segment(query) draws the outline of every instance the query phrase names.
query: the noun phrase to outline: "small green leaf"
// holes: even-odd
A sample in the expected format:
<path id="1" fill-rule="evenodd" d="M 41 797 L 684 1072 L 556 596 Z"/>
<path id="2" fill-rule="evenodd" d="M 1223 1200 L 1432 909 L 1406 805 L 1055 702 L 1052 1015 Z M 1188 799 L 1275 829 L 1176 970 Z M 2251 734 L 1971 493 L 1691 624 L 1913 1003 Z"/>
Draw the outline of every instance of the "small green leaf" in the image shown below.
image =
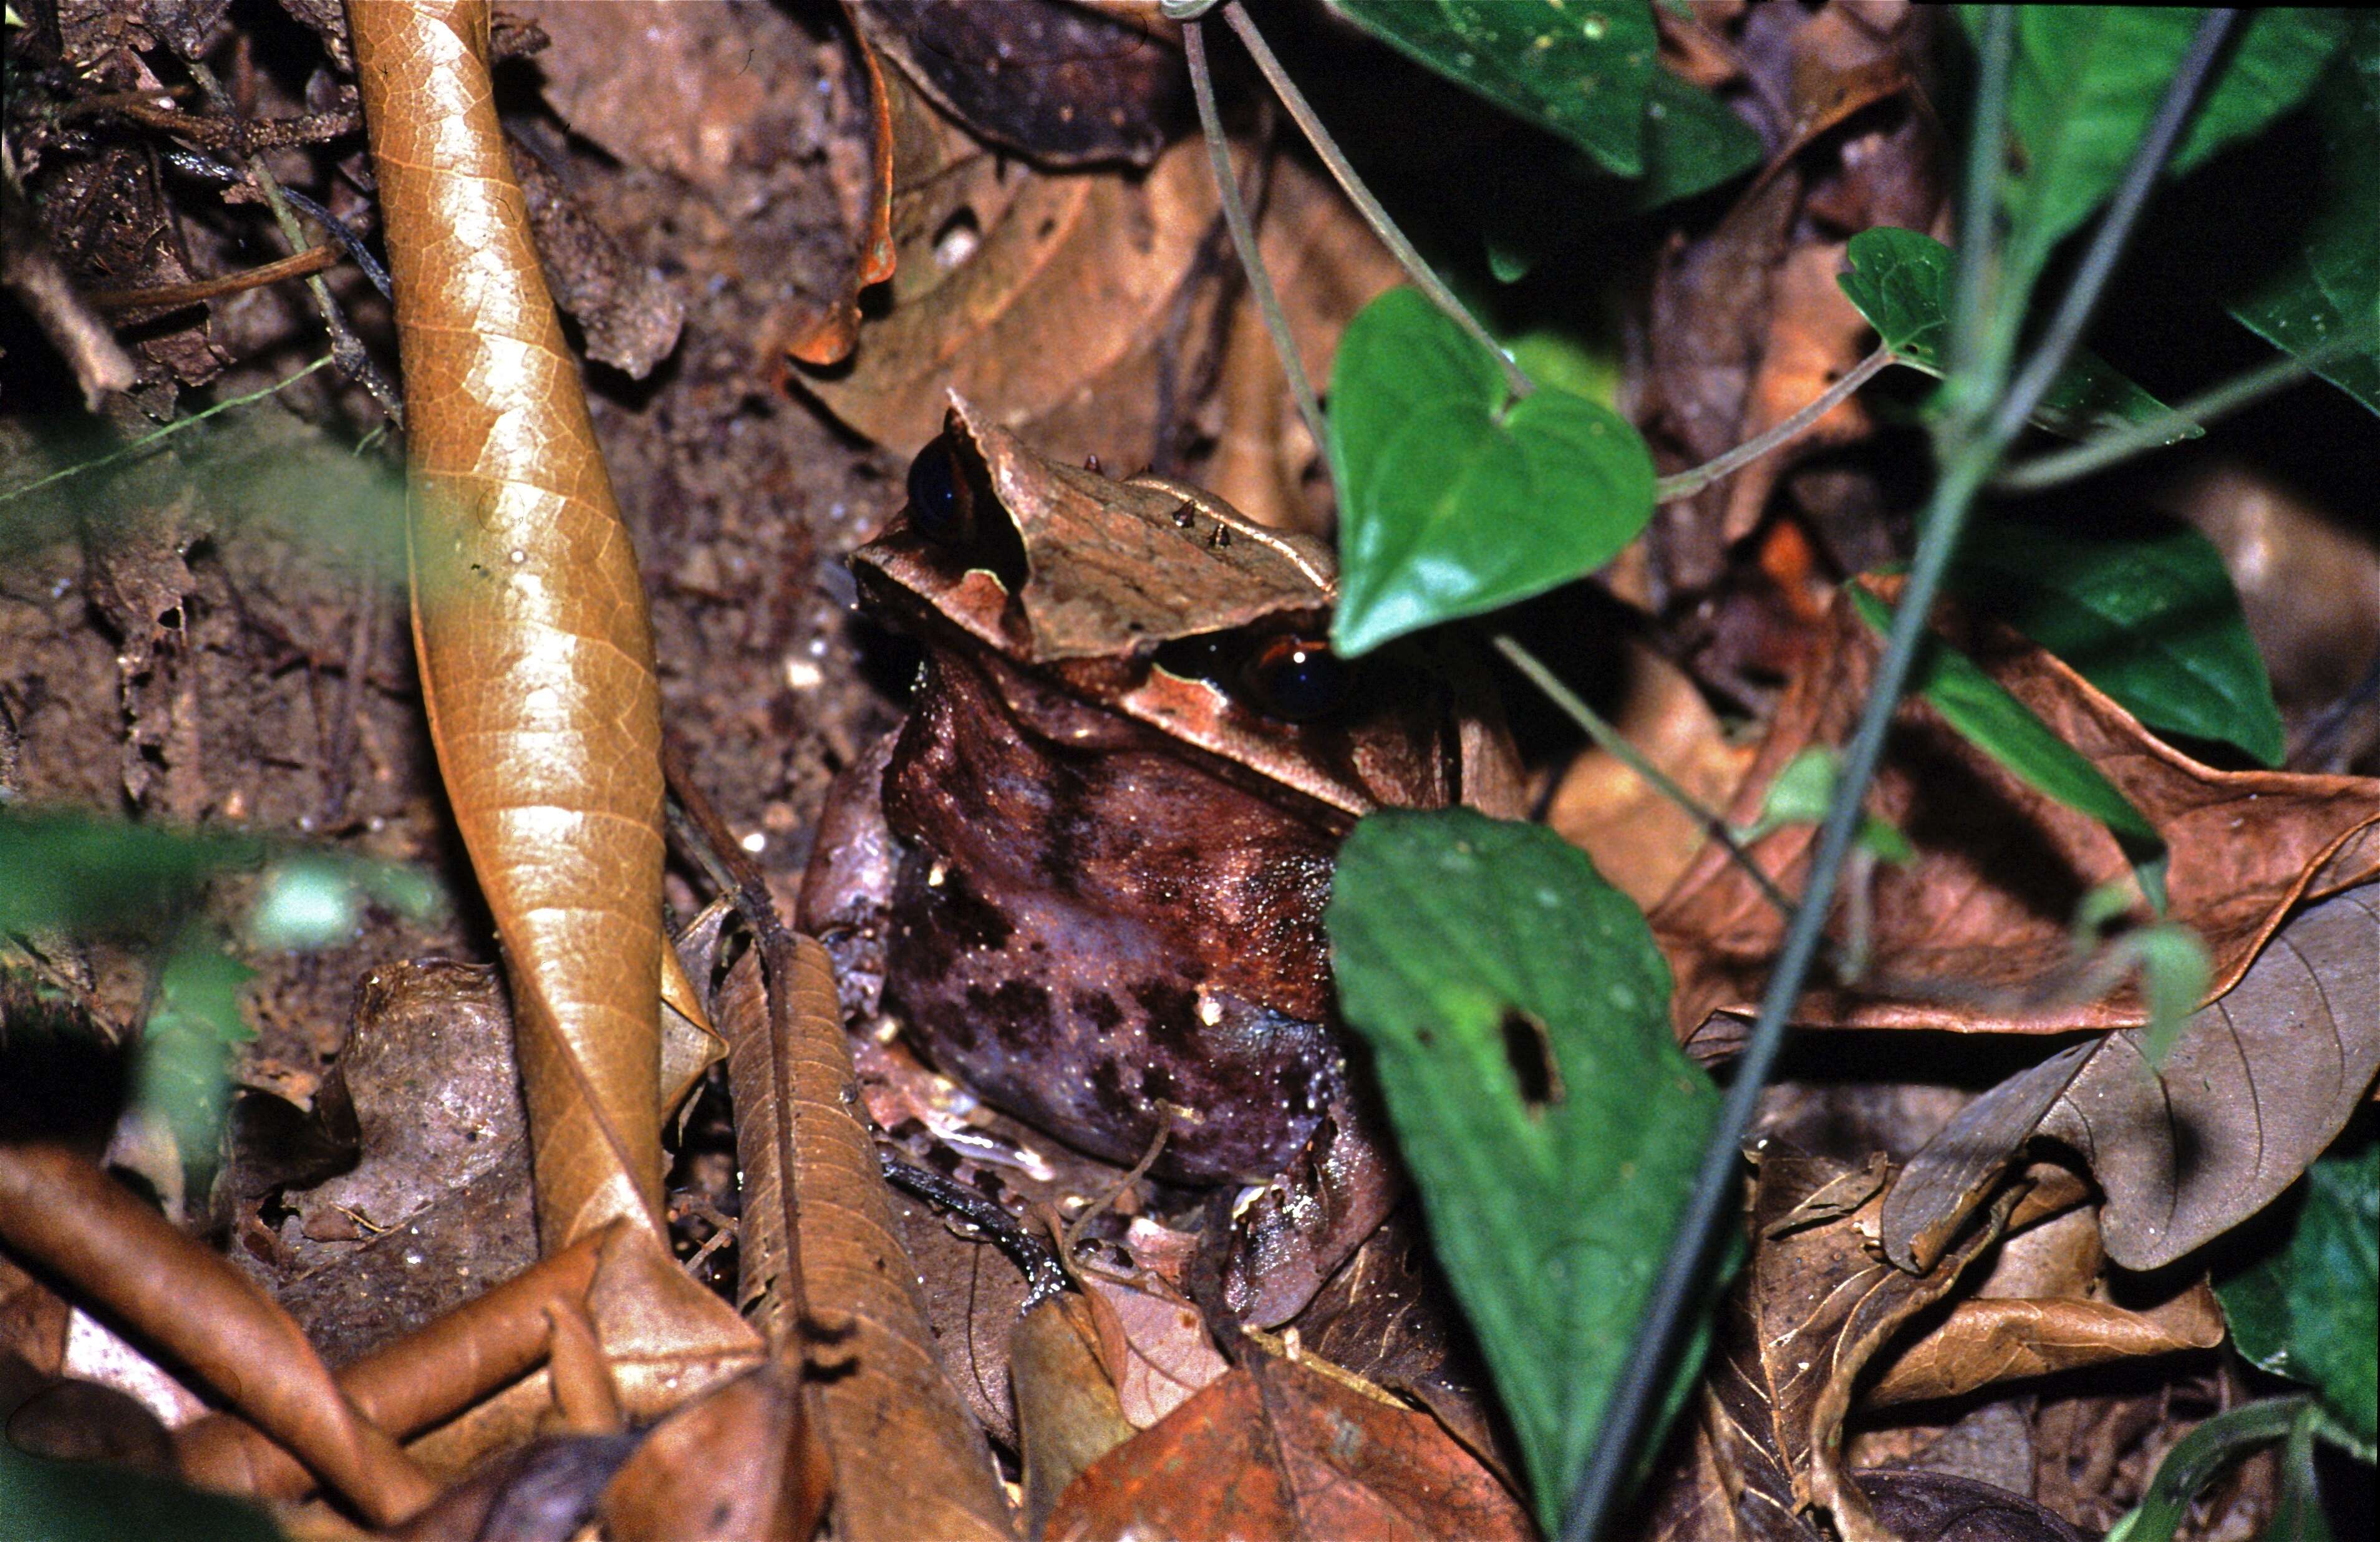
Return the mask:
<path id="1" fill-rule="evenodd" d="M 2170 1542 L 2195 1498 L 2227 1466 L 2259 1448 L 2287 1439 L 2308 1411 L 2307 1399 L 2282 1398 L 2244 1404 L 2207 1419 L 2170 1448 L 2140 1504 L 2108 1533 L 2105 1542 Z"/>
<path id="2" fill-rule="evenodd" d="M 1329 432 L 1342 501 L 1341 594 L 1333 625 L 1333 647 L 1354 658 L 1405 632 L 1510 604 L 1582 576 L 1611 559 L 1649 520 L 1654 502 L 1654 467 L 1640 437 L 1625 419 L 1601 405 L 1548 386 L 1513 403 L 1496 358 L 1416 292 L 1401 288 L 1378 297 L 1355 318 L 1342 339 L 1333 370 Z"/>
<path id="3" fill-rule="evenodd" d="M 1369 1046 L 1403 1158 L 1422 1194 L 1435 1246 L 1479 1341 L 1525 1458 L 1548 1535 L 1596 1430 L 1718 1114 L 1718 1094 L 1707 1075 L 1676 1047 L 1669 1024 L 1670 972 L 1640 912 L 1579 852 L 1545 829 L 1454 810 L 1377 813 L 1361 821 L 1341 852 L 1328 918 L 1342 1012 Z M 1672 1370 L 1671 1407 L 1694 1379 L 1698 1351 Z"/>
<path id="4" fill-rule="evenodd" d="M 2243 1356 L 2266 1371 L 2311 1385 L 2338 1425 L 2367 1455 L 2380 1438 L 2380 1141 L 2365 1139 L 2358 1151 L 2334 1150 L 2308 1169 L 2303 1196 L 2286 1242 L 2276 1251 L 2217 1286 L 2235 1343 Z"/>
<path id="5" fill-rule="evenodd" d="M 1761 815 L 1754 824 L 1731 832 L 1739 845 L 1747 845 L 1788 824 L 1817 824 L 1825 820 L 1840 780 L 1841 758 L 1831 748 L 1814 745 L 1802 750 L 1772 779 L 1764 795 Z M 1915 862 L 1917 853 L 1899 828 L 1874 814 L 1864 812 L 1856 838 L 1859 845 L 1878 858 L 1903 866 Z"/>
<path id="6" fill-rule="evenodd" d="M 2028 289 L 2058 242 L 2086 220 L 2112 193 L 2182 60 L 2205 11 L 2196 7 L 2034 6 L 2017 9 L 2017 51 L 2008 116 L 2022 162 L 2005 183 L 2004 202 L 2012 222 L 2008 263 L 2021 291 Z M 2333 10 L 2275 8 L 2246 17 L 2172 160 L 2169 174 L 2186 173 L 2224 146 L 2255 132 L 2304 98 L 2344 35 L 2344 18 Z M 1959 8 L 1971 35 L 1981 32 L 1981 8 Z"/>
<path id="7" fill-rule="evenodd" d="M 1949 584 L 1970 605 L 2011 625 L 2066 662 L 2145 723 L 2156 729 L 2236 746 L 2269 767 L 2278 764 L 2285 751 L 2285 732 L 2265 668 L 2221 559 L 2212 543 L 2194 530 L 2180 526 L 2132 538 L 2096 540 L 2070 536 L 2036 523 L 2002 522 L 1977 528 L 1960 555 Z"/>
<path id="8" fill-rule="evenodd" d="M 1949 332 L 1947 310 L 1955 253 L 1923 233 L 1878 226 L 1854 236 L 1848 246 L 1850 268 L 1838 280 L 1845 295 L 1873 326 L 1898 361 L 1939 378 L 1944 370 L 1942 352 Z M 2174 417 L 2169 408 L 2086 349 L 2078 349 L 2029 419 L 2037 426 L 2076 440 L 2105 430 Z M 2203 437 L 2203 427 L 2177 417 L 2162 443 Z"/>
<path id="9" fill-rule="evenodd" d="M 233 1057 L 237 1046 L 256 1037 L 241 1011 L 240 991 L 255 972 L 225 954 L 206 926 L 193 923 L 165 965 L 143 1033 L 136 1101 L 172 1130 L 185 1165 L 211 1172 L 216 1156 Z"/>
<path id="10" fill-rule="evenodd" d="M 1658 34 L 1647 0 L 1330 0 L 1333 8 L 1372 35 L 1504 108 L 1578 145 L 1612 173 L 1633 177 L 1643 166 L 1647 89 L 1657 74 Z"/>
<path id="11" fill-rule="evenodd" d="M 2347 46 L 2334 62 L 2315 95 L 2324 136 L 2324 202 L 2311 224 L 2292 239 L 2288 259 L 2231 312 L 2275 346 L 2302 358 L 2361 328 L 2362 342 L 2314 365 L 2315 372 L 2380 414 L 2380 15 L 2363 11 L 2354 18 Z"/>
<path id="12" fill-rule="evenodd" d="M 1924 697 L 1961 736 L 2035 790 L 2105 824 L 2129 856 L 2145 895 L 2159 913 L 2165 909 L 2165 843 L 2152 823 L 2091 761 L 2057 735 L 2039 717 L 1959 650 L 1930 636 L 1912 677 L 1912 689 Z M 1854 583 L 1849 590 L 1861 615 L 1880 633 L 1889 632 L 1893 612 L 1883 602 Z"/>

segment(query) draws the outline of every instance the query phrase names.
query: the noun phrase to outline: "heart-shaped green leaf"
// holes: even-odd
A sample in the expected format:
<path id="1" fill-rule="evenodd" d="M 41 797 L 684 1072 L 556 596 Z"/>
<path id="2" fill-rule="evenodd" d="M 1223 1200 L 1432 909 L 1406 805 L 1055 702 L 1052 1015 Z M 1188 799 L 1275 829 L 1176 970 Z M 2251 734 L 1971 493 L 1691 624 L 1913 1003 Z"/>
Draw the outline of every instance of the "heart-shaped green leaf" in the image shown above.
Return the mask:
<path id="1" fill-rule="evenodd" d="M 1945 245 L 1917 232 L 1879 226 L 1858 234 L 1849 244 L 1850 269 L 1837 280 L 1846 296 L 1876 329 L 1896 360 L 1937 377 L 1943 373 L 1942 350 L 1948 335 L 1947 305 L 1955 254 Z M 2170 417 L 2169 408 L 2087 350 L 2079 348 L 2030 418 L 2035 425 L 2076 440 L 2109 428 Z M 2203 436 L 2202 427 L 2177 417 L 2160 443 L 2169 443 Z"/>
<path id="2" fill-rule="evenodd" d="M 2286 738 L 2267 674 L 2218 552 L 2203 535 L 2181 526 L 2122 539 L 2084 539 L 2032 521 L 1985 524 L 1973 532 L 1952 571 L 1951 585 L 1969 603 L 2011 625 L 2053 652 L 2151 727 L 2237 746 L 2269 767 L 2280 763 Z"/>
<path id="3" fill-rule="evenodd" d="M 1333 647 L 1350 658 L 1421 627 L 1510 604 L 1588 573 L 1610 559 L 1644 527 L 1654 506 L 1654 468 L 1642 440 L 1623 418 L 1595 402 L 1549 387 L 1512 402 L 1497 359 L 1416 292 L 1402 288 L 1382 295 L 1355 318 L 1342 339 L 1333 370 L 1330 419 L 1332 460 L 1342 495 L 1341 592 L 1333 627 Z"/>
<path id="4" fill-rule="evenodd" d="M 1593 1438 L 1718 1112 L 1718 1095 L 1708 1076 L 1676 1047 L 1669 1023 L 1670 971 L 1640 912 L 1575 849 L 1546 829 L 1456 810 L 1376 813 L 1360 822 L 1340 854 L 1328 920 L 1342 1013 L 1367 1043 L 1404 1160 L 1423 1196 L 1434 1245 L 1476 1335 L 1516 1431 L 1548 1535 Z M 1668 1406 L 1673 1411 L 1699 1368 L 1700 1344 L 1672 1370 Z"/>

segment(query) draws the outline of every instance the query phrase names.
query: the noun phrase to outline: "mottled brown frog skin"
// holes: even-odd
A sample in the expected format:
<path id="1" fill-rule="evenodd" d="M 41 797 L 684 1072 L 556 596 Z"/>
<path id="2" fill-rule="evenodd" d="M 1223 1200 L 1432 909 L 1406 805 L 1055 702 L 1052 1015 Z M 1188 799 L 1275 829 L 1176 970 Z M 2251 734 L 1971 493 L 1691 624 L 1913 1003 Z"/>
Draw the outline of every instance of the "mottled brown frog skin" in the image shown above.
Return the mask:
<path id="1" fill-rule="evenodd" d="M 959 409 L 943 442 L 981 515 L 1013 521 L 950 551 L 918 538 L 910 509 L 856 564 L 870 605 L 917 634 L 927 655 L 910 716 L 890 745 L 846 778 L 847 802 L 831 813 L 801 902 L 804 925 L 826 936 L 862 993 L 880 977 L 883 1002 L 941 1067 L 989 1101 L 1087 1151 L 1130 1164 L 1169 1131 L 1157 1172 L 1183 1183 L 1276 1184 L 1241 1213 L 1224 1278 L 1233 1309 L 1266 1324 L 1292 1316 L 1388 1209 L 1399 1187 L 1335 1017 L 1323 922 L 1336 846 L 1363 806 L 1451 802 L 1462 760 L 1450 695 L 1432 679 L 1381 681 L 1316 722 L 1273 720 L 1208 680 L 1176 676 L 1155 662 L 1167 638 L 1200 635 L 1210 591 L 1277 590 L 1239 630 L 1318 629 L 1330 597 L 1327 555 L 1275 539 L 1287 568 L 1244 550 L 1255 571 L 1202 571 L 1199 557 L 1268 539 L 1222 505 L 1162 483 L 1115 483 L 1042 461 Z M 1136 520 L 1120 540 L 1148 539 L 1154 506 L 1159 575 L 1084 624 L 1084 579 L 1039 538 L 1062 529 L 1078 551 L 1087 538 L 1076 521 L 1035 501 L 1045 493 L 1088 519 Z M 1123 640 L 1096 649 L 1111 625 Z"/>

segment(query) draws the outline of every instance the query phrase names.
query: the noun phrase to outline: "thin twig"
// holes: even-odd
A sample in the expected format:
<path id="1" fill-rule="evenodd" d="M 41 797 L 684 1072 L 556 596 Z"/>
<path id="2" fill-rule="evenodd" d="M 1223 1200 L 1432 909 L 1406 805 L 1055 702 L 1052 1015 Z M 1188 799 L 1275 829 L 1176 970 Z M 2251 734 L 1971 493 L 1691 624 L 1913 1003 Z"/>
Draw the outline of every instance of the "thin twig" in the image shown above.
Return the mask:
<path id="1" fill-rule="evenodd" d="M 1326 422 L 1310 378 L 1305 368 L 1261 254 L 1231 164 L 1229 145 L 1222 130 L 1205 47 L 1202 23 L 1193 20 L 1184 26 L 1184 48 L 1196 102 L 1225 218 L 1254 295 L 1318 453 L 1328 462 L 1330 454 Z"/>
<path id="2" fill-rule="evenodd" d="M 251 269 L 200 281 L 143 288 L 91 291 L 85 296 L 87 302 L 98 310 L 176 309 L 242 292 L 290 278 L 316 273 L 336 263 L 342 254 L 335 245 L 307 249 Z"/>
<path id="3" fill-rule="evenodd" d="M 1656 485 L 1657 502 L 1665 503 L 1685 498 L 1799 437 L 1895 359 L 1889 347 L 1879 346 L 1805 407 L 1753 439 L 1696 467 L 1659 480 Z"/>
<path id="4" fill-rule="evenodd" d="M 404 423 L 402 394 L 380 369 L 348 322 L 343 310 L 319 273 L 307 276 L 306 283 L 328 333 L 334 358 L 346 376 L 366 390 L 392 419 Z M 247 167 L 293 253 L 305 251 L 311 244 L 277 180 L 260 152 L 246 155 Z M 228 109 L 230 99 L 212 71 L 200 60 L 189 59 L 185 64 L 208 95 Z"/>
<path id="5" fill-rule="evenodd" d="M 1508 352 L 1430 268 L 1357 175 L 1311 106 L 1269 48 L 1238 0 L 1223 0 L 1221 13 L 1342 188 L 1420 289 L 1497 358 L 1513 397 L 1527 396 L 1535 384 Z M 1196 32 L 1196 22 L 1185 25 L 1185 34 Z"/>
<path id="6" fill-rule="evenodd" d="M 221 413 L 264 399 L 334 362 L 333 356 L 325 355 L 279 382 L 225 401 L 164 425 L 116 451 L 63 469 L 22 486 L 0 492 L 0 504 L 11 502 L 46 487 L 103 467 L 136 455 L 153 446 L 156 443 Z"/>
<path id="7" fill-rule="evenodd" d="M 292 188 L 282 187 L 280 195 L 293 207 L 321 226 L 346 253 L 383 298 L 393 299 L 393 284 L 386 270 L 362 237 L 350 225 L 332 213 L 326 207 Z M 161 157 L 169 167 L 215 182 L 230 185 L 244 185 L 251 181 L 250 174 L 192 151 L 169 151 Z"/>
<path id="8" fill-rule="evenodd" d="M 1973 391 L 1982 380 L 2001 380 L 1997 358 L 1988 364 L 1983 357 L 1992 297 L 1998 280 L 1999 200 L 2007 165 L 2005 140 L 2010 86 L 2012 78 L 2016 18 L 2014 6 L 1996 5 L 1987 8 L 1981 47 L 1981 64 L 1960 217 L 1959 248 L 1952 300 L 1952 329 L 1945 366 L 1959 384 L 1951 389 Z"/>
<path id="9" fill-rule="evenodd" d="M 1499 632 L 1490 640 L 1497 650 L 1590 736 L 1596 744 L 1629 768 L 1662 795 L 1696 820 L 1707 837 L 1716 843 L 1742 868 L 1781 916 L 1791 919 L 1795 905 L 1742 848 L 1722 817 L 1705 806 L 1647 759 L 1615 728 L 1513 637 Z"/>
<path id="10" fill-rule="evenodd" d="M 1704 1263 L 1737 1189 L 1742 1145 L 1785 1038 L 1785 1027 L 1815 961 L 1834 894 L 1860 825 L 1867 791 L 1973 500 L 1995 467 L 1999 455 L 2065 363 L 2129 238 L 2145 193 L 2164 166 L 2236 13 L 2210 10 L 2138 148 L 2048 331 L 1978 436 L 1972 433 L 1962 414 L 1945 424 L 1943 464 L 1891 630 L 1815 852 L 1810 876 L 1701 1164 L 1694 1189 L 1646 1305 L 1626 1367 L 1610 1393 L 1593 1451 L 1572 1496 L 1562 1542 L 1588 1542 L 1598 1536 L 1633 1468 L 1638 1439 L 1652 1410 L 1687 1307 L 1703 1299 Z M 2023 294 L 1999 296 L 2005 303 L 2022 305 Z"/>

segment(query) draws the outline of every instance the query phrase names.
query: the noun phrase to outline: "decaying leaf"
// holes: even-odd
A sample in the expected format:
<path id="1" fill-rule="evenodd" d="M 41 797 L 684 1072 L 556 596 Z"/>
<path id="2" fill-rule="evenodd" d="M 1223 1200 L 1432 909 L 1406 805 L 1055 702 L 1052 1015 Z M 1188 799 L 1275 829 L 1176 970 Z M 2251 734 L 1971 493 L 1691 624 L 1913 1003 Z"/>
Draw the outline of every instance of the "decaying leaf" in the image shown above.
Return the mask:
<path id="1" fill-rule="evenodd" d="M 1818 984 L 1803 998 L 1794 1019 L 1805 1026 L 2044 1033 L 2139 1026 L 2146 1015 L 2131 982 L 2099 999 L 2073 999 L 2071 919 L 2084 892 L 2127 877 L 2129 861 L 2102 826 L 2028 788 L 1950 731 L 1922 700 L 1902 705 L 1870 807 L 1905 832 L 1920 851 L 1915 865 L 1879 869 L 1869 892 L 1875 921 L 1866 976 Z M 2061 662 L 2006 630 L 1986 625 L 1959 629 L 1952 640 L 2121 789 L 2155 826 L 2169 846 L 2170 917 L 2199 934 L 2212 955 L 2211 993 L 2229 990 L 2295 903 L 2365 880 L 2380 867 L 2380 780 L 2210 770 L 2168 747 Z M 1707 847 L 1649 917 L 1678 976 L 1675 1025 L 1693 1053 L 1708 1060 L 1738 1044 L 1782 934 L 1781 917 L 1724 852 Z M 1770 780 L 1806 747 L 1840 744 L 1865 698 L 1879 642 L 1839 599 L 1803 671 L 1791 683 L 1728 818 L 1738 824 L 1755 820 Z M 1788 894 L 1800 889 L 1815 832 L 1805 825 L 1775 832 L 1750 849 Z"/>
<path id="2" fill-rule="evenodd" d="M 786 937 L 783 976 L 772 968 L 764 991 L 759 956 L 748 953 L 730 973 L 715 1006 L 726 1039 L 746 1186 L 740 1295 L 755 1311 L 778 1355 L 807 1354 L 821 1367 L 812 1395 L 819 1434 L 839 1475 L 835 1499 L 838 1534 L 853 1542 L 896 1542 L 915 1536 L 1008 1538 L 1013 1526 L 980 1432 L 938 1357 L 913 1263 L 900 1243 L 869 1134 L 855 1116 L 858 1102 L 830 963 L 816 942 Z M 890 1450 L 900 1452 L 900 1481 L 866 1481 Z"/>
<path id="3" fill-rule="evenodd" d="M 1010 1339 L 1010 1368 L 1015 1390 L 1018 1446 L 1021 1454 L 1027 1536 L 1039 1536 L 1059 1497 L 1090 1463 L 1133 1438 L 1140 1427 L 1126 1416 L 1097 1348 L 1098 1333 L 1082 1301 L 1068 1294 L 1042 1303 L 1018 1320 Z"/>
<path id="4" fill-rule="evenodd" d="M 1093 1463 L 1060 1499 L 1044 1535 L 1053 1542 L 1079 1542 L 1139 1536 L 1240 1536 L 1308 1539 L 1353 1537 L 1521 1539 L 1534 1536 L 1524 1510 L 1504 1487 L 1427 1415 L 1355 1390 L 1305 1365 L 1253 1351 L 1243 1366 L 1211 1383 L 1159 1424 Z"/>
<path id="5" fill-rule="evenodd" d="M 375 1521 L 387 1524 L 419 1511 L 437 1493 L 434 1484 L 381 1427 L 364 1416 L 343 1392 L 292 1319 L 222 1256 L 183 1235 L 91 1161 L 58 1146 L 0 1145 L 0 1235 L 10 1251 L 56 1276 L 190 1369 L 292 1450 Z"/>
<path id="6" fill-rule="evenodd" d="M 2307 908 L 2285 925 L 2231 990 L 2192 1018 L 2160 1066 L 2149 1060 L 2142 1030 L 2126 1030 L 2065 1050 L 1977 1098 L 1913 1159 L 1882 1219 L 1885 1247 L 1906 1268 L 1926 1264 L 1945 1233 L 2035 1131 L 2069 1144 L 2086 1160 L 2107 1195 L 2101 1217 L 2108 1255 L 2128 1269 L 2153 1269 L 2173 1261 L 2242 1221 L 2278 1196 L 2334 1139 L 2363 1099 L 2380 1067 L 2380 888 L 2367 884 Z"/>
<path id="7" fill-rule="evenodd" d="M 1175 32 L 1149 6 L 1139 22 L 1057 0 L 1014 0 L 993 6 L 954 6 L 933 0 L 845 0 L 855 22 L 873 45 L 892 56 L 925 93 L 980 136 L 1047 164 L 1072 165 L 1120 160 L 1146 165 L 1188 118 L 1187 85 Z"/>

